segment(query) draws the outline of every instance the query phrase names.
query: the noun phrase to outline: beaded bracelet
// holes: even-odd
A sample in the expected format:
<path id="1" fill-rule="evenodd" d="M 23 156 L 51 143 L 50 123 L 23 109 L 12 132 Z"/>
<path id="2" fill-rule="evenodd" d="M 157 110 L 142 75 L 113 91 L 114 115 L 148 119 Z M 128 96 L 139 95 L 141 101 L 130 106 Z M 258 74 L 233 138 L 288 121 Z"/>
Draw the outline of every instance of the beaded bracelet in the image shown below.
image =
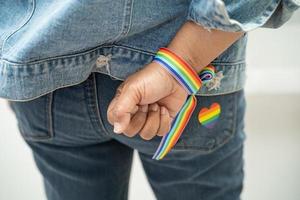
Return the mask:
<path id="1" fill-rule="evenodd" d="M 195 95 L 202 85 L 202 82 L 204 82 L 215 76 L 214 72 L 214 68 L 207 67 L 202 70 L 203 74 L 200 74 L 200 78 L 196 71 L 186 62 L 168 48 L 160 48 L 153 60 L 158 63 L 169 72 L 170 72 L 177 81 L 185 88 L 189 95 L 185 103 L 181 109 L 176 116 L 172 123 L 170 131 L 163 137 L 155 153 L 152 158 L 153 159 L 159 160 L 165 157 L 166 155 L 172 148 L 177 142 L 186 126 L 197 104 L 197 100 Z"/>

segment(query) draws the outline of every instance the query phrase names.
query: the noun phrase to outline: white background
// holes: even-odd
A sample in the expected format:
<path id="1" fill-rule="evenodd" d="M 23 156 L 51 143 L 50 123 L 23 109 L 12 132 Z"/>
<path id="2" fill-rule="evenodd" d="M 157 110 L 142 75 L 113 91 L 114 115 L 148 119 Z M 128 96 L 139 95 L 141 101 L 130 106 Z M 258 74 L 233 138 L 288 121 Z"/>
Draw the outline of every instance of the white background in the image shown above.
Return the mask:
<path id="1" fill-rule="evenodd" d="M 249 199 L 296 200 L 300 198 L 300 170 L 300 77 L 300 11 L 287 24 L 278 30 L 259 29 L 250 33 L 249 37 L 248 58 L 248 76 L 246 88 L 247 100 L 246 130 L 247 136 L 245 155 L 246 172 L 245 187 L 243 194 L 243 199 Z M 32 200 L 45 200 L 41 178 L 33 162 L 30 150 L 25 144 L 18 132 L 15 119 L 4 100 L 0 100 L 0 200 L 17 200 L 21 199 Z M 148 184 L 137 156 L 135 158 L 131 179 L 129 200 L 151 200 L 155 199 Z"/>

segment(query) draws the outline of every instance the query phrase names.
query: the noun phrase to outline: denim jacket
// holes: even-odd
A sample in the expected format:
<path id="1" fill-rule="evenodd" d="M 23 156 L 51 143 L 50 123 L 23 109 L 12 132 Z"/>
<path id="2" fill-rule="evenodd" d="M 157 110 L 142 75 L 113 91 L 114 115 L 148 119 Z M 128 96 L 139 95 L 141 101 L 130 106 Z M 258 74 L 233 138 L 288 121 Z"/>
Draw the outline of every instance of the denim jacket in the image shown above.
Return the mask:
<path id="1" fill-rule="evenodd" d="M 299 0 L 165 0 L 57 0 L 50 1 L 44 0 L 16 0 L 12 1 L 0 0 L 0 45 L 1 49 L 0 72 L 0 97 L 12 100 L 24 101 L 36 98 L 60 88 L 77 84 L 84 81 L 91 72 L 98 72 L 105 73 L 114 78 L 122 80 L 151 62 L 158 48 L 168 44 L 182 24 L 188 19 L 209 29 L 218 29 L 226 31 L 244 31 L 245 35 L 212 62 L 218 73 L 218 84 L 208 85 L 199 90 L 198 95 L 216 95 L 234 92 L 243 88 L 245 81 L 245 50 L 248 31 L 261 27 L 277 28 L 287 21 L 295 10 L 300 6 Z"/>

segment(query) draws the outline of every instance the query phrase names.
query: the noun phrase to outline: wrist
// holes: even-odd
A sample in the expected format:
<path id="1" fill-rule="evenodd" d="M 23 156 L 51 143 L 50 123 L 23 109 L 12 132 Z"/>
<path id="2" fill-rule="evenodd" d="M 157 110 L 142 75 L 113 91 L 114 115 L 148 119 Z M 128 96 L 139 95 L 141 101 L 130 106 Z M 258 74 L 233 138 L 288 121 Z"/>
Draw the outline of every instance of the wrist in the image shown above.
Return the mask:
<path id="1" fill-rule="evenodd" d="M 202 45 L 199 36 L 202 31 L 200 26 L 190 21 L 187 21 L 179 30 L 176 35 L 167 47 L 180 56 L 187 62 L 188 62 L 191 67 L 192 67 L 198 72 L 209 63 L 205 63 L 205 59 L 203 55 L 203 52 L 201 52 L 199 47 Z"/>
<path id="2" fill-rule="evenodd" d="M 178 81 L 179 84 L 186 90 L 188 94 L 195 94 L 199 90 L 202 85 L 202 82 L 198 74 L 185 60 L 170 49 L 168 48 L 160 48 L 155 57 L 154 58 L 154 62 L 158 63 L 163 68 Z"/>
<path id="3" fill-rule="evenodd" d="M 153 64 L 155 65 L 152 66 L 156 72 L 158 72 L 163 79 L 164 81 L 164 85 L 168 85 L 169 87 L 168 89 L 170 94 L 176 93 L 179 92 L 187 96 L 189 95 L 188 91 L 184 88 L 180 82 L 167 70 L 159 64 L 157 62 L 153 61 Z"/>
<path id="4" fill-rule="evenodd" d="M 208 65 L 218 56 L 223 52 L 233 43 L 244 34 L 241 32 L 226 32 L 219 30 L 213 30 L 213 29 L 209 31 L 200 25 L 195 23 L 191 21 L 187 21 L 178 31 L 175 36 L 167 47 L 175 53 L 181 57 L 193 67 L 195 71 L 199 73 L 202 69 Z"/>

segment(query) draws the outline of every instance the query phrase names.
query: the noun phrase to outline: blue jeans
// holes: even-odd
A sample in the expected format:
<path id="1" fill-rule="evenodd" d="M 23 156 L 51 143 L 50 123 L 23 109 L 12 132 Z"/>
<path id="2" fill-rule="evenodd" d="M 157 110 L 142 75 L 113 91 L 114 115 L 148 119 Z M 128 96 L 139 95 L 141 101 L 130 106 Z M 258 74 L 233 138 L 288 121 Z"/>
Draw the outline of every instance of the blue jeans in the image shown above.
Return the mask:
<path id="1" fill-rule="evenodd" d="M 30 101 L 24 102 L 9 102 L 18 120 L 18 124 L 21 134 L 32 149 L 35 161 L 44 178 L 46 193 L 49 200 L 92 200 L 96 199 L 115 200 L 127 199 L 129 179 L 132 161 L 133 149 L 137 150 L 149 181 L 157 199 L 164 199 L 213 200 L 217 199 L 228 200 L 234 200 L 239 199 L 243 184 L 243 144 L 245 137 L 244 128 L 245 99 L 243 90 L 228 94 L 212 96 L 197 96 L 198 104 L 182 136 L 174 148 L 163 160 L 157 161 L 151 158 L 159 143 L 161 138 L 157 136 L 150 141 L 146 141 L 137 136 L 131 138 L 113 133 L 113 127 L 108 123 L 106 115 L 107 108 L 117 88 L 122 82 L 100 73 L 92 73 L 87 80 L 77 85 L 60 89 Z M 208 107 L 215 102 L 220 103 L 222 111 L 213 128 L 207 128 L 199 123 L 198 114 L 201 108 Z"/>

